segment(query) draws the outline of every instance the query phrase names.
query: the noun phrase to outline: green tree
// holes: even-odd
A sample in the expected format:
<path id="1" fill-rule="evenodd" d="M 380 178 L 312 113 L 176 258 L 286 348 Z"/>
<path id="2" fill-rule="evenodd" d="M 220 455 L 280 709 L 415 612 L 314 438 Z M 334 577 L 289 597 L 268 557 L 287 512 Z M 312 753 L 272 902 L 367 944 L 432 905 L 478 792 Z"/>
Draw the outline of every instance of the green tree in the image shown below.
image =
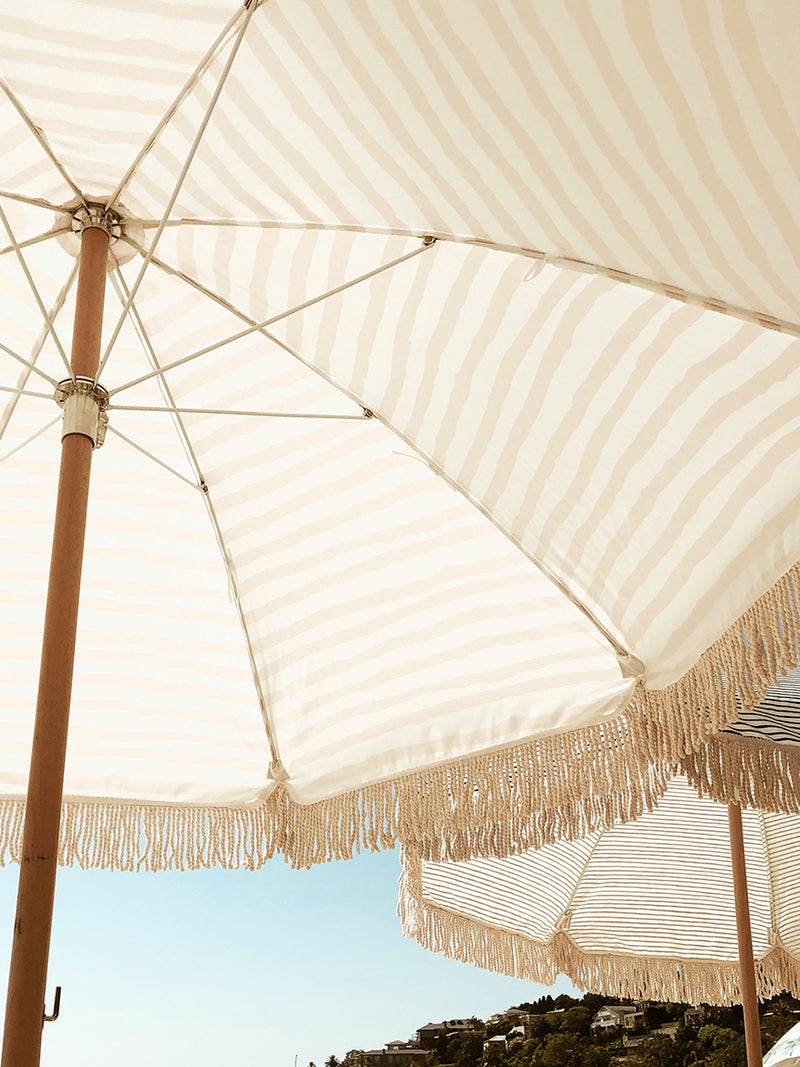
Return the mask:
<path id="1" fill-rule="evenodd" d="M 629 1063 L 638 1067 L 684 1067 L 684 1058 L 682 1052 L 670 1037 L 663 1035 L 656 1035 L 655 1037 L 639 1046 L 633 1056 L 629 1057 Z"/>
<path id="2" fill-rule="evenodd" d="M 667 1005 L 658 1003 L 653 1003 L 647 1005 L 644 1009 L 644 1019 L 645 1027 L 649 1032 L 670 1021 L 670 1016 L 667 1010 Z"/>
<path id="3" fill-rule="evenodd" d="M 547 1036 L 555 1030 L 558 1024 L 554 1018 L 549 1018 L 543 1014 L 542 1015 L 534 1016 L 530 1021 L 528 1029 L 531 1037 L 538 1045 L 543 1044 Z"/>
<path id="4" fill-rule="evenodd" d="M 487 1067 L 505 1067 L 506 1051 L 504 1048 L 496 1044 L 491 1044 L 483 1052 L 482 1063 Z"/>
<path id="5" fill-rule="evenodd" d="M 612 1059 L 612 1052 L 609 1048 L 604 1048 L 591 1044 L 587 1049 L 584 1060 L 585 1067 L 609 1067 Z"/>
<path id="6" fill-rule="evenodd" d="M 573 1006 L 580 1003 L 580 1001 L 566 994 L 561 994 L 554 999 L 554 1006 L 557 1010 L 562 1008 L 566 1010 Z"/>
<path id="7" fill-rule="evenodd" d="M 761 1010 L 761 1024 L 762 1044 L 765 1050 L 770 1048 L 793 1026 L 798 1023 L 798 1011 L 796 999 L 789 994 L 782 994 L 764 1003 Z"/>
<path id="8" fill-rule="evenodd" d="M 670 1021 L 679 1021 L 683 1019 L 684 1013 L 688 1005 L 683 1003 L 678 1003 L 668 1002 L 662 1005 L 666 1018 Z"/>
<path id="9" fill-rule="evenodd" d="M 725 1046 L 714 1051 L 706 1060 L 706 1067 L 746 1067 L 746 1047 L 744 1035 L 735 1034 L 733 1040 Z"/>
<path id="10" fill-rule="evenodd" d="M 487 1039 L 499 1035 L 507 1035 L 515 1024 L 515 1020 L 511 1016 L 504 1015 L 496 1019 L 487 1023 L 485 1028 Z"/>
<path id="11" fill-rule="evenodd" d="M 562 1032 L 578 1033 L 588 1037 L 590 1030 L 591 1020 L 593 1016 L 585 1007 L 577 1005 L 566 1010 L 561 1018 L 558 1029 Z"/>
<path id="12" fill-rule="evenodd" d="M 700 1027 L 697 1032 L 697 1038 L 700 1045 L 703 1049 L 710 1051 L 725 1048 L 740 1036 L 735 1030 L 725 1027 L 721 1027 L 713 1023 L 708 1023 Z"/>
<path id="13" fill-rule="evenodd" d="M 507 1059 L 508 1067 L 532 1067 L 536 1062 L 536 1054 L 540 1047 L 540 1043 L 534 1040 L 529 1038 L 516 1047 L 513 1052 Z"/>
<path id="14" fill-rule="evenodd" d="M 435 1038 L 432 1051 L 435 1053 L 436 1061 L 441 1064 L 450 1062 L 449 1055 L 449 1042 L 446 1033 L 440 1031 Z"/>
<path id="15" fill-rule="evenodd" d="M 541 1067 L 585 1067 L 589 1042 L 579 1034 L 569 1033 L 556 1033 L 548 1037 L 540 1056 Z"/>
<path id="16" fill-rule="evenodd" d="M 743 1013 L 740 1005 L 735 1005 L 731 1006 L 716 1006 L 708 1008 L 706 1014 L 706 1022 L 715 1024 L 721 1027 L 734 1029 L 738 1032 L 743 1032 Z"/>
<path id="17" fill-rule="evenodd" d="M 481 1060 L 483 1052 L 483 1032 L 478 1032 L 456 1034 L 451 1042 L 449 1051 L 451 1063 L 458 1067 L 477 1067 Z"/>
<path id="18" fill-rule="evenodd" d="M 548 1011 L 553 1010 L 554 1004 L 552 996 L 548 994 L 541 997 L 535 1002 L 525 1002 L 519 1005 L 520 1009 L 525 1011 L 530 1014 L 543 1014 Z"/>

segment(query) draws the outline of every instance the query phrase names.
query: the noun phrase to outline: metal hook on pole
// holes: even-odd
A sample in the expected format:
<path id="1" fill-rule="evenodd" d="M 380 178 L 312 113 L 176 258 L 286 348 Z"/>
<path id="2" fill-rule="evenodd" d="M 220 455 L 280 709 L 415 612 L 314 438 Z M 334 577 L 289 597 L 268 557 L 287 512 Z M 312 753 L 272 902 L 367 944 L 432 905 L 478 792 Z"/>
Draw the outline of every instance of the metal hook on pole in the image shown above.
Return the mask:
<path id="1" fill-rule="evenodd" d="M 56 986 L 54 999 L 53 1010 L 52 1014 L 47 1014 L 46 1009 L 43 1013 L 43 1022 L 50 1022 L 54 1021 L 58 1018 L 60 1010 L 61 990 L 61 986 Z"/>

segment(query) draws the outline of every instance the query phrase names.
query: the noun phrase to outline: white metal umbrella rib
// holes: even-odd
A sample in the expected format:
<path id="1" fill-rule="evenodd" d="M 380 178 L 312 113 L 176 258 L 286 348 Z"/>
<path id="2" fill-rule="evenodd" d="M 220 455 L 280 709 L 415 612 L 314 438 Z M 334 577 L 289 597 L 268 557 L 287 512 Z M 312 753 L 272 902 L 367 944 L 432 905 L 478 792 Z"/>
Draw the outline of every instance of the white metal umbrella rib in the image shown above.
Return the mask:
<path id="1" fill-rule="evenodd" d="M 7 190 L 0 189 L 0 199 L 6 199 L 31 206 L 41 208 L 59 214 L 70 214 L 69 210 L 60 205 L 54 204 L 43 198 L 33 197 Z"/>
<path id="2" fill-rule="evenodd" d="M 639 679 L 644 677 L 646 667 L 639 658 L 625 647 L 598 618 L 572 591 L 561 578 L 536 556 L 474 496 L 456 479 L 449 475 L 414 441 L 377 412 L 370 413 L 403 441 L 440 477 L 466 499 L 515 545 L 537 568 L 590 622 L 612 649 L 619 662 L 620 669 L 624 677 Z M 263 329 L 265 336 L 308 368 L 314 370 L 338 389 L 359 404 L 358 398 L 318 370 L 295 349 L 287 343 Z"/>
<path id="3" fill-rule="evenodd" d="M 256 410 L 239 410 L 208 408 L 164 407 L 140 405 L 109 405 L 108 411 L 122 410 L 170 414 L 199 414 L 208 415 L 295 419 L 349 421 L 364 421 L 372 417 L 372 413 L 367 413 L 366 408 L 361 415 L 326 413 L 294 412 L 287 412 Z"/>
<path id="4" fill-rule="evenodd" d="M 150 257 L 153 264 L 172 275 L 180 278 L 251 324 L 246 328 L 241 330 L 197 351 L 163 366 L 160 371 L 143 376 L 128 382 L 110 391 L 110 396 L 143 382 L 155 376 L 182 365 L 257 332 L 264 332 L 269 326 L 290 316 L 362 283 L 415 257 L 433 246 L 434 240 L 425 238 L 422 244 L 413 250 L 378 267 L 293 307 L 259 322 L 255 321 L 237 310 L 234 305 L 217 296 L 200 283 L 186 274 L 171 267 L 155 257 Z M 138 250 L 143 251 L 131 241 Z"/>
<path id="5" fill-rule="evenodd" d="M 462 485 L 448 475 L 406 435 L 378 414 L 372 413 L 404 442 L 443 479 L 471 503 L 516 546 L 537 568 L 591 623 L 613 650 L 619 662 L 621 670 L 626 677 L 643 677 L 645 670 L 644 664 L 622 644 L 594 614 L 544 562 L 532 554 L 512 532 L 500 523 L 494 515 Z M 253 324 L 252 332 L 256 330 L 359 405 L 364 406 L 361 400 L 306 359 L 297 351 L 259 324 Z M 155 260 L 154 264 L 169 273 L 182 278 L 185 282 L 238 316 L 245 322 L 254 323 L 251 317 L 189 276 Z M 137 382 L 133 382 L 110 392 L 110 396 Z M 159 376 L 175 364 L 170 364 L 162 368 Z"/>
<path id="6" fill-rule="evenodd" d="M 146 255 L 137 275 L 130 289 L 130 293 L 100 361 L 95 380 L 97 382 L 105 366 L 154 254 L 159 240 L 204 134 L 231 69 L 255 8 L 247 8 L 222 72 L 180 171 Z"/>
<path id="7" fill-rule="evenodd" d="M 283 767 L 277 742 L 270 718 L 271 699 L 266 678 L 262 679 L 258 669 L 253 645 L 244 612 L 233 562 L 228 552 L 225 540 L 208 485 L 204 480 L 201 485 L 209 516 L 227 572 L 231 599 L 238 617 L 244 641 L 257 699 L 270 752 L 271 762 L 268 772 L 268 777 L 274 775 L 276 781 L 281 780 Z M 177 417 L 184 435 L 186 432 L 179 415 Z M 185 438 L 189 444 L 188 433 Z"/>
<path id="8" fill-rule="evenodd" d="M 84 206 L 87 206 L 83 193 L 71 177 L 63 164 L 54 153 L 40 127 L 35 124 L 15 94 L 4 80 L 0 80 L 0 86 L 24 122 L 36 139 L 61 176 L 65 180 Z"/>
<path id="9" fill-rule="evenodd" d="M 60 227 L 56 229 L 51 229 L 35 236 L 18 242 L 16 248 L 12 243 L 0 249 L 0 256 L 16 251 L 17 246 L 20 250 L 37 245 L 62 233 L 68 232 L 69 227 Z"/>
<path id="10" fill-rule="evenodd" d="M 163 374 L 159 374 L 159 383 L 167 402 L 188 459 L 197 479 L 197 483 L 178 475 L 194 487 L 202 491 L 207 511 L 226 570 L 232 602 L 235 608 L 242 633 L 257 699 L 270 752 L 271 762 L 270 771 L 282 768 L 280 754 L 269 716 L 270 698 L 258 670 L 253 646 L 242 605 L 235 571 L 215 508 L 209 487 L 202 473 L 199 461 L 180 412 L 176 406 L 172 392 Z M 121 289 L 130 306 L 140 341 L 150 362 L 158 367 L 158 358 L 145 326 L 117 263 L 115 271 L 112 275 L 112 283 L 117 292 Z M 149 453 L 145 453 L 161 465 L 166 466 Z"/>
<path id="11" fill-rule="evenodd" d="M 54 321 L 60 312 L 77 277 L 80 263 L 76 260 L 54 302 L 50 310 L 50 319 Z M 28 373 L 18 385 L 21 391 L 33 372 L 39 372 L 36 363 L 49 334 L 46 323 L 42 328 L 31 352 L 30 361 L 27 366 Z M 17 405 L 17 400 L 13 400 L 7 407 L 0 419 L 0 439 L 3 435 Z M 46 394 L 27 393 L 23 395 L 42 396 Z M 52 381 L 53 385 L 57 384 L 53 379 L 47 379 Z M 51 393 L 48 398 L 54 399 Z"/>
<path id="12" fill-rule="evenodd" d="M 141 454 L 145 456 L 195 490 L 202 491 L 202 485 L 187 477 L 171 466 L 140 445 L 113 425 L 109 424 L 107 430 L 123 440 Z"/>
<path id="13" fill-rule="evenodd" d="M 49 382 L 54 388 L 59 384 L 57 380 L 14 351 L 2 342 L 0 342 L 0 350 L 4 352 L 12 358 L 30 371 L 39 375 Z"/>
<path id="14" fill-rule="evenodd" d="M 463 236 L 436 230 L 409 230 L 393 227 L 355 226 L 349 223 L 301 222 L 297 221 L 182 218 L 169 220 L 166 226 L 238 227 L 243 228 L 367 234 L 413 238 L 432 237 L 438 242 L 469 246 L 523 257 L 561 269 L 604 277 L 693 306 L 698 307 L 793 336 L 800 337 L 800 323 L 689 290 L 676 285 L 586 260 L 557 255 L 540 250 L 475 237 Z M 141 222 L 145 230 L 156 225 L 156 220 L 146 219 Z"/>
<path id="15" fill-rule="evenodd" d="M 62 414 L 60 413 L 38 430 L 8 452 L 0 456 L 0 464 L 12 456 L 19 452 L 47 431 L 62 419 Z"/>
<path id="16" fill-rule="evenodd" d="M 56 346 L 63 361 L 69 377 L 73 377 L 70 361 L 56 332 L 54 322 L 45 305 L 35 281 L 28 267 L 19 244 L 4 210 L 0 204 L 0 218 L 15 252 L 21 268 L 47 326 L 48 331 Z"/>
<path id="17" fill-rule="evenodd" d="M 25 389 L 20 387 L 17 388 L 4 386 L 0 386 L 0 392 L 22 397 L 21 396 L 42 399 L 53 400 L 53 395 L 31 391 Z"/>
<path id="18" fill-rule="evenodd" d="M 114 208 L 125 189 L 138 168 L 154 146 L 163 131 L 175 115 L 182 102 L 194 88 L 222 48 L 244 14 L 245 9 L 243 7 L 237 10 L 198 63 L 169 107 L 168 107 L 112 193 L 107 202 L 107 208 Z M 159 225 L 159 220 L 151 220 L 152 224 L 151 228 Z"/>

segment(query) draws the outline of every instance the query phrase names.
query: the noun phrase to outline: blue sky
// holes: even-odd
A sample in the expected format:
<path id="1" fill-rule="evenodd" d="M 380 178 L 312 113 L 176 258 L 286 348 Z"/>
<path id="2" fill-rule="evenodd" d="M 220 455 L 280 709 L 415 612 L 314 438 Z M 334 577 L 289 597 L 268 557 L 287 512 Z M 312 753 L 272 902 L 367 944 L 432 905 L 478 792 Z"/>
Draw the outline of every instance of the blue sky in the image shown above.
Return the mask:
<path id="1" fill-rule="evenodd" d="M 222 871 L 127 874 L 59 869 L 48 990 L 48 1011 L 56 983 L 63 986 L 61 1018 L 45 1026 L 42 1067 L 137 1067 L 234 1065 L 238 1067 L 293 1067 L 295 1054 L 300 1067 L 312 1060 L 320 1067 L 332 1052 L 341 1058 L 348 1049 L 380 1047 L 389 1040 L 408 1037 L 424 1022 L 475 1014 L 483 1018 L 512 1004 L 541 996 L 545 989 L 446 960 L 403 938 L 396 912 L 398 856 L 387 853 L 295 872 L 277 859 L 258 872 Z M 0 870 L 0 968 L 7 974 L 18 870 L 13 866 Z M 575 992 L 564 978 L 555 991 Z"/>

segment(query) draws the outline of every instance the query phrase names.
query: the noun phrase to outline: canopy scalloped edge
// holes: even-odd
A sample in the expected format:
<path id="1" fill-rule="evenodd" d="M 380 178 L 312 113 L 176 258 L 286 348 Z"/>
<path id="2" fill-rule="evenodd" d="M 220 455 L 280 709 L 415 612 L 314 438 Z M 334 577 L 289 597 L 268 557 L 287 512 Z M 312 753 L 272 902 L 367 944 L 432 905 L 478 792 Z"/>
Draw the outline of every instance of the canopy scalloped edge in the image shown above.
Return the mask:
<path id="1" fill-rule="evenodd" d="M 800 814 L 800 746 L 778 744 L 770 740 L 731 734 L 725 734 L 713 739 L 701 749 L 684 757 L 680 764 L 682 771 L 701 796 L 723 803 L 733 803 L 742 807 L 789 814 Z"/>
<path id="2" fill-rule="evenodd" d="M 281 785 L 262 803 L 237 807 L 172 805 L 65 799 L 61 830 L 60 863 L 114 869 L 189 869 L 212 866 L 258 868 L 279 851 L 296 868 L 353 856 L 361 851 L 391 848 L 397 841 L 414 846 L 425 860 L 437 862 L 463 860 L 478 856 L 503 856 L 627 821 L 652 808 L 679 764 L 737 718 L 741 710 L 755 707 L 780 676 L 798 664 L 800 621 L 797 592 L 800 564 L 794 566 L 720 637 L 676 684 L 652 691 L 639 681 L 627 708 L 610 722 L 447 763 L 306 805 L 295 802 Z M 798 800 L 777 781 L 800 772 L 800 758 L 794 749 L 775 749 L 757 758 L 769 761 L 771 809 L 796 813 Z M 22 800 L 0 801 L 0 864 L 20 858 L 24 807 Z M 727 774 L 727 764 L 717 762 L 712 779 Z M 744 772 L 751 782 L 760 776 Z"/>
<path id="3" fill-rule="evenodd" d="M 488 925 L 423 901 L 420 857 L 404 854 L 398 908 L 404 935 L 417 941 L 422 947 L 453 959 L 512 977 L 548 986 L 554 984 L 559 974 L 564 974 L 580 988 L 617 997 L 694 1004 L 740 1004 L 739 965 L 716 960 L 584 952 L 565 931 L 558 931 L 550 942 L 546 943 Z M 758 997 L 765 999 L 786 991 L 800 996 L 800 966 L 780 944 L 755 962 Z"/>

